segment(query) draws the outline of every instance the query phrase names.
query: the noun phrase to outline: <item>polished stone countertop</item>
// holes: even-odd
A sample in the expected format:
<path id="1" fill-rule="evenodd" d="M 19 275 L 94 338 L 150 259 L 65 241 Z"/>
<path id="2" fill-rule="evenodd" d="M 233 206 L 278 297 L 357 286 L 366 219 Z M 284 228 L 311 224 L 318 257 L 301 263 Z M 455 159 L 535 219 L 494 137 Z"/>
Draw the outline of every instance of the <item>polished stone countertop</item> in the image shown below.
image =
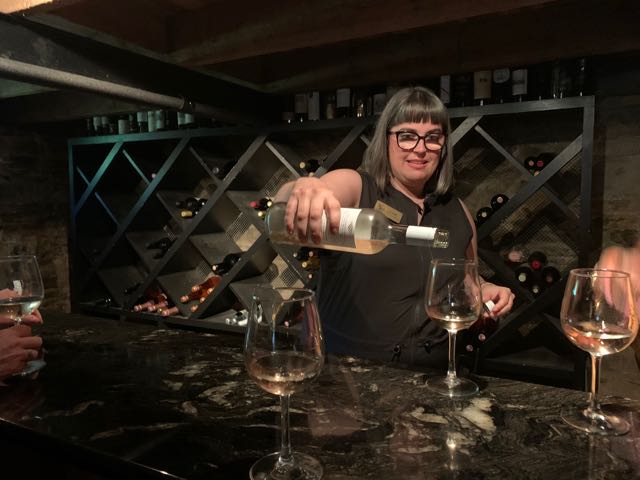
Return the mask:
<path id="1" fill-rule="evenodd" d="M 108 478 L 155 478 L 222 479 L 248 478 L 248 469 L 255 460 L 279 447 L 279 406 L 277 398 L 260 390 L 249 378 L 243 366 L 242 335 L 230 333 L 201 333 L 78 315 L 48 314 L 40 332 L 44 339 L 47 365 L 36 379 L 19 379 L 0 389 L 0 435 L 5 441 L 26 443 L 54 458 L 83 464 L 83 468 L 100 472 Z M 429 392 L 424 385 L 428 373 L 396 368 L 348 357 L 328 359 L 320 379 L 291 400 L 291 435 L 293 448 L 312 454 L 323 463 L 327 480 L 368 479 L 640 479 L 640 399 L 606 398 L 603 403 L 615 402 L 615 409 L 633 424 L 631 433 L 614 438 L 591 437 L 571 429 L 560 419 L 561 408 L 587 404 L 587 393 L 502 379 L 480 378 L 482 392 L 465 400 L 453 401 Z"/>

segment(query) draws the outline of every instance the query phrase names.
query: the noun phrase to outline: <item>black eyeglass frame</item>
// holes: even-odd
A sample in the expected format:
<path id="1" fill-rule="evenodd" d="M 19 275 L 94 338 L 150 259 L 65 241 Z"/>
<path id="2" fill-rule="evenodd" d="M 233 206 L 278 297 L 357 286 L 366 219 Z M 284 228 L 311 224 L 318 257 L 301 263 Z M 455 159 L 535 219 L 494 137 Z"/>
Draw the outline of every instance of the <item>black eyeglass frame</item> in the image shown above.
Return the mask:
<path id="1" fill-rule="evenodd" d="M 439 137 L 445 141 L 441 144 L 439 143 L 435 144 L 429 144 L 425 141 L 428 137 L 434 135 L 434 133 L 428 133 L 423 136 L 417 134 L 416 132 L 404 130 L 394 131 L 389 130 L 387 133 L 389 135 L 394 135 L 396 138 L 396 143 L 399 148 L 404 151 L 413 151 L 418 145 L 422 139 L 426 149 L 432 152 L 438 152 L 443 150 L 446 146 L 446 134 L 442 133 L 439 134 Z M 400 146 L 400 142 L 399 137 L 400 134 L 411 134 L 417 137 L 416 141 L 413 147 L 409 148 L 405 148 Z M 430 145 L 433 146 L 437 145 L 439 147 L 435 148 L 430 148 Z"/>

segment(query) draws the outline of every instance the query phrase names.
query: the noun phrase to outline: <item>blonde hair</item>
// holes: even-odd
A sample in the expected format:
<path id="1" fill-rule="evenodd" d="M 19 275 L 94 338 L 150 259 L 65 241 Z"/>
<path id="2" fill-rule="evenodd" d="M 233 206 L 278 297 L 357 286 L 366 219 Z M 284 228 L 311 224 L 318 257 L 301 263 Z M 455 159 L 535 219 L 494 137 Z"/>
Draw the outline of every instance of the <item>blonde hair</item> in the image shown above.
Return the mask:
<path id="1" fill-rule="evenodd" d="M 447 109 L 438 97 L 429 89 L 417 86 L 401 89 L 389 99 L 378 121 L 371 141 L 364 154 L 363 170 L 372 175 L 380 192 L 383 193 L 390 182 L 391 176 L 388 153 L 389 130 L 396 125 L 407 122 L 429 122 L 441 126 L 445 135 L 445 144 L 442 151 L 438 167 L 434 173 L 435 179 L 431 179 L 426 183 L 431 186 L 435 181 L 435 187 L 431 193 L 438 195 L 446 193 L 453 184 L 453 161 L 450 145 L 450 121 Z M 429 189 L 425 184 L 425 190 Z"/>

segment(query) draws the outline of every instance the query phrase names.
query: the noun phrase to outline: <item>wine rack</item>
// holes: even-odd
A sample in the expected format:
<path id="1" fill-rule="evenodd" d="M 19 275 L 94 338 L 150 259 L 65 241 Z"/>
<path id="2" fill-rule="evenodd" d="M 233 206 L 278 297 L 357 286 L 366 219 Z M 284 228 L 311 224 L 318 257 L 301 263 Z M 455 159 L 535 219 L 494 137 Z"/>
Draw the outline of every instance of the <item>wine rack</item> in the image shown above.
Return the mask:
<path id="1" fill-rule="evenodd" d="M 359 167 L 377 118 L 369 117 L 317 121 L 264 127 L 212 128 L 69 139 L 69 169 L 71 189 L 71 231 L 73 267 L 72 301 L 75 309 L 203 328 L 239 329 L 221 321 L 235 308 L 249 306 L 251 286 L 263 282 L 276 286 L 313 286 L 314 281 L 294 257 L 295 248 L 270 244 L 262 221 L 249 202 L 274 195 L 283 183 L 301 176 L 300 161 L 319 159 L 318 176 L 337 167 Z M 497 193 L 507 194 L 508 200 L 478 227 L 479 250 L 483 277 L 512 288 L 518 299 L 512 313 L 500 322 L 500 327 L 464 360 L 476 371 L 489 372 L 506 343 L 522 342 L 535 331 L 547 328 L 545 335 L 562 337 L 558 343 L 567 344 L 555 318 L 564 278 L 536 296 L 519 284 L 505 258 L 507 250 L 517 244 L 532 249 L 543 248 L 563 275 L 576 265 L 586 265 L 590 251 L 590 199 L 594 109 L 593 96 L 450 109 L 458 196 L 463 198 L 473 213 Z M 239 260 L 221 279 L 219 286 L 199 304 L 197 300 L 182 304 L 178 298 L 213 273 L 210 268 L 230 253 L 239 255 Z M 151 285 L 159 285 L 180 313 L 166 318 L 130 311 L 135 302 Z M 533 153 L 552 150 L 548 164 L 533 177 L 523 162 Z M 188 197 L 207 199 L 193 218 L 183 218 L 176 202 Z M 171 246 L 159 256 L 145 245 L 166 236 Z M 574 351 L 573 379 L 581 360 Z M 123 288 L 138 284 L 132 293 L 123 295 Z M 99 301 L 106 296 L 113 300 L 107 307 Z"/>
<path id="2" fill-rule="evenodd" d="M 249 307 L 253 285 L 266 283 L 275 286 L 314 286 L 314 280 L 295 257 L 295 247 L 270 244 L 263 220 L 249 203 L 260 198 L 274 196 L 283 184 L 302 175 L 299 162 L 311 158 L 322 159 L 317 175 L 337 166 L 358 167 L 366 146 L 366 133 L 374 119 L 342 119 L 301 124 L 272 126 L 264 128 L 212 128 L 75 138 L 69 140 L 69 170 L 71 189 L 72 304 L 75 310 L 196 328 L 242 330 L 224 322 L 236 309 Z M 213 274 L 212 268 L 230 254 L 238 254 L 238 260 L 208 296 L 182 303 L 180 298 Z M 158 287 L 179 312 L 169 316 L 131 310 L 149 290 Z M 179 203 L 190 196 L 204 200 L 196 214 L 185 217 Z M 161 240 L 166 245 L 161 250 L 148 247 Z"/>

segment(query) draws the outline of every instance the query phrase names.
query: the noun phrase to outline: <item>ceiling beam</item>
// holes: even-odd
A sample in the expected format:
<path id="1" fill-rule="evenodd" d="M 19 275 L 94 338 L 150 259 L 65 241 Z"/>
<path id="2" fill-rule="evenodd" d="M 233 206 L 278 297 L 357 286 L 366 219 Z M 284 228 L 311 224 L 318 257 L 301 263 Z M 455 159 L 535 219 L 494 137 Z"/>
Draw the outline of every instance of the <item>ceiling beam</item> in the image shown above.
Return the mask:
<path id="1" fill-rule="evenodd" d="M 271 100 L 262 93 L 165 62 L 104 44 L 23 19 L 0 15 L 0 29 L 3 33 L 3 40 L 0 44 L 0 56 L 11 62 L 34 66 L 33 71 L 47 69 L 59 72 L 58 79 L 68 73 L 71 80 L 80 79 L 99 87 L 110 84 L 113 88 L 103 90 L 104 96 L 111 96 L 119 91 L 135 91 L 151 93 L 146 98 L 162 97 L 185 98 L 190 102 L 207 106 L 216 111 L 215 117 L 223 121 L 254 123 L 263 121 Z M 74 85 L 78 82 L 70 81 L 58 86 Z M 21 76 L 21 80 L 30 80 Z"/>
<path id="2" fill-rule="evenodd" d="M 337 43 L 465 20 L 488 15 L 507 14 L 525 8 L 546 6 L 563 2 L 556 0 L 430 0 L 418 2 L 414 0 L 328 0 L 312 2 L 302 2 L 298 0 L 281 0 L 276 3 L 251 1 L 242 5 L 240 15 L 238 3 L 222 2 L 200 10 L 183 12 L 171 18 L 168 28 L 172 57 L 179 63 L 188 66 L 199 66 L 299 49 Z"/>

